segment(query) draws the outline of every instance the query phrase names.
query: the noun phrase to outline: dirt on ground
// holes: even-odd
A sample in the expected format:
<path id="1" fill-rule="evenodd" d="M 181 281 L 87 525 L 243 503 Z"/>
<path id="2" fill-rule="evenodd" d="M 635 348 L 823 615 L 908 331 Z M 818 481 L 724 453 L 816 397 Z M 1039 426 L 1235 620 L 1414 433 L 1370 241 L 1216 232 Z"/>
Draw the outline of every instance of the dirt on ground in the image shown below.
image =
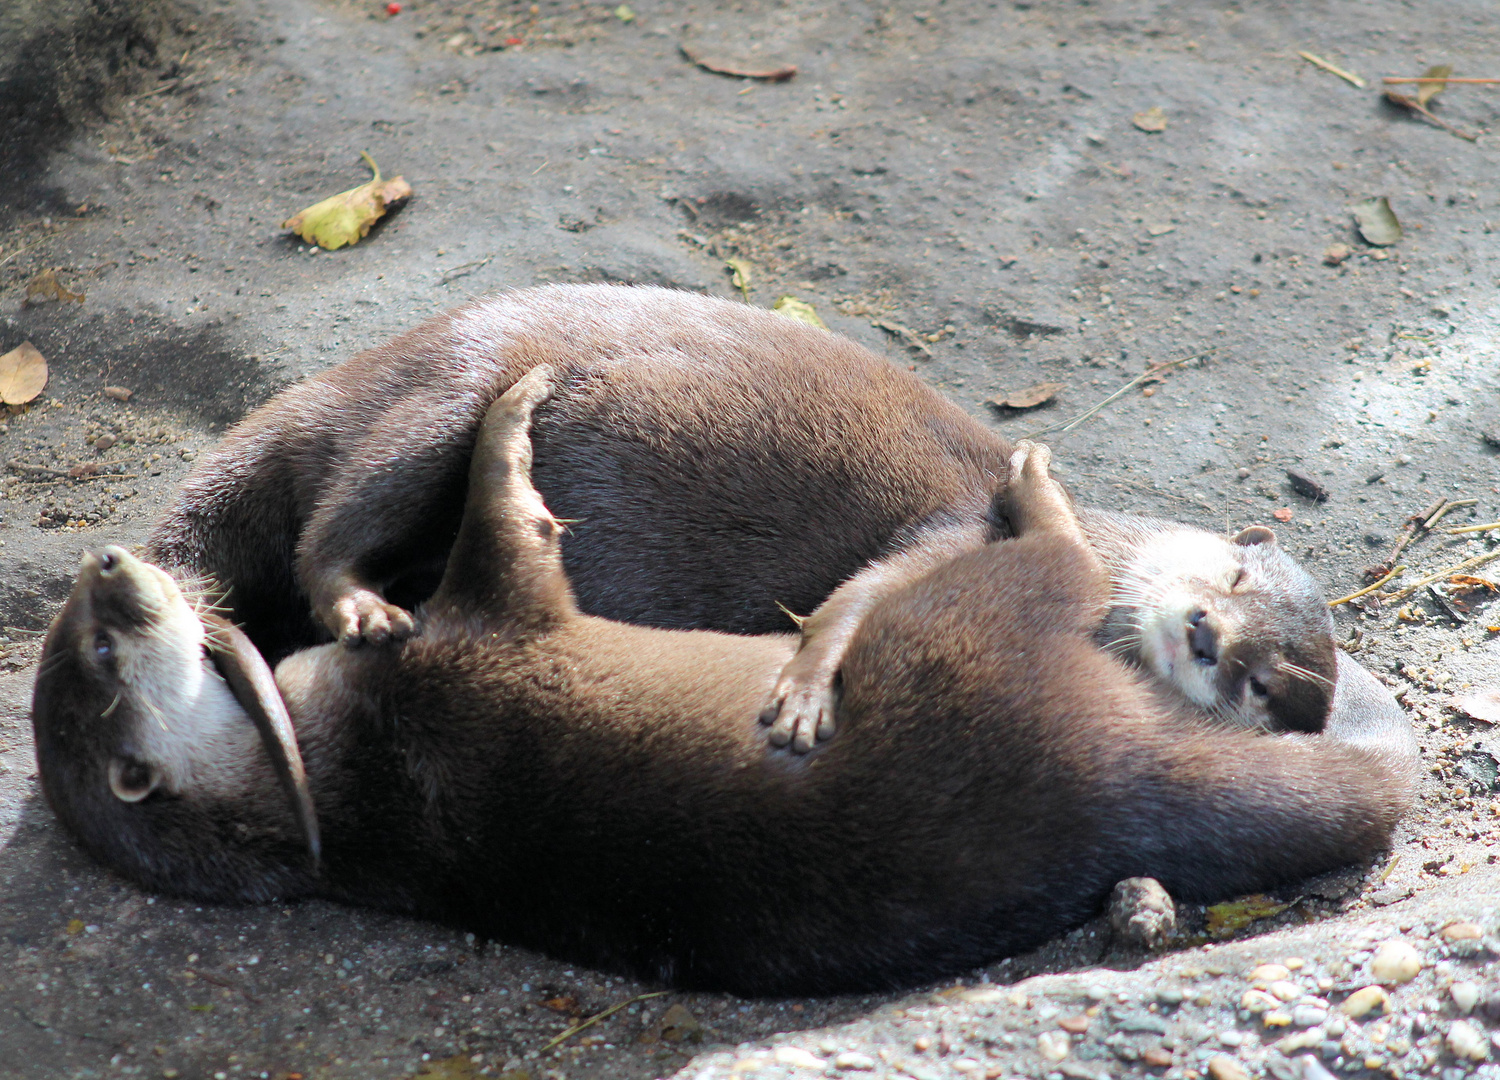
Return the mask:
<path id="1" fill-rule="evenodd" d="M 1492 4 L 1039 2 L 526 4 L 497 0 L 16 1 L 0 17 L 0 354 L 31 341 L 51 368 L 45 392 L 0 417 L 0 1077 L 509 1076 L 531 1078 L 852 1074 L 886 1077 L 1242 1077 L 1500 1075 L 1499 735 L 1474 695 L 1500 687 L 1500 562 L 1438 573 L 1497 550 L 1495 533 L 1453 531 L 1500 519 L 1500 87 L 1450 83 L 1419 112 L 1383 99 L 1379 80 L 1449 64 L 1455 76 L 1500 77 Z M 769 306 L 788 294 L 812 305 L 829 326 L 906 365 L 1007 436 L 1042 432 L 1077 499 L 1223 529 L 1270 523 L 1334 598 L 1366 587 L 1371 566 L 1406 567 L 1383 591 L 1335 608 L 1338 638 L 1398 693 L 1424 745 L 1422 797 L 1389 856 L 1272 897 L 1271 914 L 1214 940 L 1203 909 L 1185 909 L 1175 951 L 1155 960 L 1121 950 L 1100 920 L 1037 952 L 908 996 L 772 1001 L 667 992 L 420 923 L 318 903 L 245 909 L 201 907 L 145 894 L 91 865 L 54 822 L 36 786 L 28 710 L 39 640 L 86 546 L 138 542 L 201 450 L 272 392 L 471 296 L 544 281 L 665 283 Z M 362 150 L 416 192 L 355 247 L 326 253 L 291 236 L 281 223 L 303 207 L 367 179 Z M 1351 205 L 1386 197 L 1403 235 L 1379 246 L 1357 230 Z M 1419 972 L 1408 983 L 1391 976 L 1389 939 L 1410 945 Z M 1369 983 L 1391 992 L 1365 1014 L 1347 1004 Z M 554 1037 L 616 1005 L 622 1008 L 552 1047 Z"/>

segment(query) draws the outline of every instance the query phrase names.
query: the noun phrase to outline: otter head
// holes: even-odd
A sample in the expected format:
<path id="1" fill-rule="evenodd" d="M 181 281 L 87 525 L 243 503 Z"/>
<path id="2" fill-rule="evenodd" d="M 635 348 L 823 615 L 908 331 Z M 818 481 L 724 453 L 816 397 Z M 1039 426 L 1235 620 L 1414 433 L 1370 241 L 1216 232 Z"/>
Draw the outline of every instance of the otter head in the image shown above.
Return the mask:
<path id="1" fill-rule="evenodd" d="M 1166 527 L 1141 538 L 1118 569 L 1106 634 L 1112 645 L 1175 688 L 1195 704 L 1234 722 L 1276 730 L 1321 732 L 1331 707 L 1337 667 L 1331 616 L 1314 580 L 1281 548 L 1271 530 L 1257 525 L 1228 538 L 1185 527 Z"/>
<path id="2" fill-rule="evenodd" d="M 310 892 L 318 850 L 316 820 L 291 724 L 266 664 L 242 633 L 222 619 L 193 609 L 171 576 L 116 546 L 85 554 L 76 586 L 46 636 L 33 699 L 33 724 L 42 790 L 57 816 L 99 861 L 148 887 L 201 900 L 263 900 Z"/>

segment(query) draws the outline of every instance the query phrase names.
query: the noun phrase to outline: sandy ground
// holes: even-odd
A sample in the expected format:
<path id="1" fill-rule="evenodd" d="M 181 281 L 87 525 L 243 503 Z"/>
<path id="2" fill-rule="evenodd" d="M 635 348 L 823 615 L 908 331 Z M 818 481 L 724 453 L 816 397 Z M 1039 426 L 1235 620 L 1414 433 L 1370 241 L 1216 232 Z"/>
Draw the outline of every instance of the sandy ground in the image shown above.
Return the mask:
<path id="1" fill-rule="evenodd" d="M 646 281 L 733 295 L 726 259 L 749 263 L 748 302 L 767 307 L 785 293 L 812 303 L 830 326 L 917 370 L 985 422 L 1016 436 L 1070 421 L 1157 363 L 1187 359 L 1052 441 L 1059 471 L 1081 500 L 1223 528 L 1272 523 L 1333 596 L 1358 589 L 1416 515 L 1439 499 L 1468 500 L 1402 554 L 1406 583 L 1492 549 L 1488 536 L 1443 530 L 1500 518 L 1500 137 L 1500 91 L 1450 85 L 1435 110 L 1477 143 L 1425 123 L 1297 57 L 1305 49 L 1372 80 L 1448 62 L 1459 75 L 1500 76 L 1492 5 L 1036 3 L 633 5 L 628 22 L 608 7 L 417 0 L 393 18 L 370 2 L 227 0 L 130 21 L 114 89 L 80 97 L 7 139 L 0 204 L 0 353 L 29 339 L 49 358 L 52 379 L 42 398 L 0 420 L 0 1076 L 463 1076 L 525 1070 L 533 1079 L 838 1072 L 909 1077 L 1277 1075 L 1469 1075 L 1500 1058 L 1496 939 L 1500 924 L 1495 731 L 1452 707 L 1455 698 L 1500 684 L 1499 606 L 1484 592 L 1338 608 L 1338 635 L 1402 695 L 1425 748 L 1423 797 L 1389 858 L 1286 894 L 1290 907 L 1229 945 L 1197 944 L 1203 912 L 1185 911 L 1183 948 L 1148 965 L 1113 948 L 1097 923 L 1044 950 L 911 997 L 756 1002 L 674 993 L 637 1001 L 553 1051 L 542 1047 L 576 1020 L 655 989 L 420 924 L 321 904 L 244 910 L 195 907 L 145 895 L 91 866 L 53 823 L 36 787 L 27 710 L 38 642 L 85 545 L 137 541 L 202 447 L 272 391 L 476 293 L 552 280 Z M 319 254 L 279 228 L 296 209 L 364 180 L 361 149 L 417 193 L 355 249 Z M 1391 1016 L 1343 1021 L 1335 1006 L 1372 976 L 1374 946 L 1393 936 L 1415 945 L 1424 969 L 1394 993 Z M 1257 962 L 1291 958 L 1285 1028 L 1238 1007 Z M 0 20 L 0 76 L 45 92 L 49 51 Z M 1395 247 L 1372 249 L 1354 232 L 1349 203 L 1386 195 L 1407 230 Z M 796 64 L 794 80 L 760 83 L 706 72 L 685 60 L 680 46 L 757 65 Z M 985 401 L 1044 382 L 1063 384 L 1051 404 L 1026 413 Z M 84 301 L 24 304 L 27 283 L 47 268 Z M 1327 489 L 1322 503 L 1295 492 L 1288 468 Z M 1156 106 L 1167 126 L 1147 133 L 1131 118 Z M 67 3 L 47 8 L 66 32 Z"/>

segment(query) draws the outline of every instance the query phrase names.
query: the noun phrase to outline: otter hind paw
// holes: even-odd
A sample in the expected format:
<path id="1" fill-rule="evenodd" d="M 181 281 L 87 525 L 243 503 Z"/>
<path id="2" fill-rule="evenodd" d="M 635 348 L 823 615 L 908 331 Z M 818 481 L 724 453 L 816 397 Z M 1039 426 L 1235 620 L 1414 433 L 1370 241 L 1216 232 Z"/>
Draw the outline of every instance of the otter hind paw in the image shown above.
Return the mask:
<path id="1" fill-rule="evenodd" d="M 1047 446 L 1023 440 L 1017 443 L 1009 463 L 1009 473 L 1006 489 L 1006 506 L 1013 532 L 1017 536 L 1039 530 L 1077 532 L 1078 525 L 1067 495 L 1061 485 L 1049 473 L 1051 453 Z"/>
<path id="2" fill-rule="evenodd" d="M 401 607 L 389 603 L 376 593 L 367 589 L 356 589 L 334 603 L 330 626 L 342 644 L 352 647 L 366 642 L 377 645 L 393 640 L 401 640 L 410 636 L 416 626 L 411 614 Z"/>
<path id="3" fill-rule="evenodd" d="M 775 747 L 789 746 L 795 753 L 807 753 L 818 742 L 831 738 L 836 730 L 837 691 L 828 682 L 805 683 L 794 674 L 784 673 L 769 703 L 760 716 L 761 723 L 770 725 L 768 740 Z"/>

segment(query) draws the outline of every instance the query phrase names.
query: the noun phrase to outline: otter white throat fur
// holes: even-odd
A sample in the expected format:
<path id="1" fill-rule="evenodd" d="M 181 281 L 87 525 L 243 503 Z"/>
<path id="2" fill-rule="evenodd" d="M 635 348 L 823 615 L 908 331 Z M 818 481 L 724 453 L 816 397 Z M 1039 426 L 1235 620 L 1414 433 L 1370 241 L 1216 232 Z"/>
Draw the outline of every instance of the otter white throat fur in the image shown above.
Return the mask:
<path id="1" fill-rule="evenodd" d="M 1018 446 L 1003 510 L 1016 538 L 956 557 L 872 605 L 845 655 L 839 736 L 799 758 L 769 749 L 753 712 L 796 647 L 794 639 L 640 628 L 579 614 L 563 570 L 558 524 L 528 481 L 528 419 L 551 385 L 542 369 L 518 383 L 490 410 L 473 456 L 467 506 L 440 584 L 407 640 L 375 648 L 314 647 L 282 661 L 275 686 L 241 681 L 240 696 L 282 694 L 297 740 L 262 723 L 262 744 L 290 760 L 299 743 L 307 777 L 273 768 L 248 736 L 258 704 L 225 746 L 243 783 L 178 785 L 166 758 L 195 750 L 186 736 L 169 752 L 143 734 L 158 718 L 89 656 L 100 626 L 177 653 L 176 670 L 203 664 L 202 633 L 182 618 L 155 619 L 159 578 L 120 551 L 106 574 L 89 565 L 47 639 L 33 713 L 43 790 L 60 817 L 98 859 L 149 887 L 212 901 L 319 896 L 442 920 L 584 963 L 745 994 L 840 991 L 914 984 L 1030 946 L 1089 917 L 1119 879 L 1150 875 L 1184 899 L 1217 899 L 1338 866 L 1381 849 L 1409 798 L 1412 758 L 1403 751 L 1404 716 L 1367 673 L 1342 659 L 1329 729 L 1317 737 L 1206 726 L 1096 644 L 1109 578 L 1047 470 L 1045 448 Z M 309 861 L 296 798 L 305 789 L 316 800 L 322 865 Z M 124 755 L 150 788 L 111 789 L 110 764 Z"/>
<path id="2" fill-rule="evenodd" d="M 579 604 L 589 613 L 649 626 L 767 634 L 788 629 L 786 610 L 803 615 L 800 645 L 762 707 L 774 742 L 805 751 L 833 732 L 838 671 L 861 621 L 878 601 L 952 558 L 1007 535 L 1001 513 L 1011 445 L 906 372 L 847 339 L 747 305 L 665 289 L 597 285 L 539 287 L 475 301 L 286 390 L 234 428 L 199 465 L 153 533 L 147 557 L 177 573 L 206 575 L 227 585 L 232 616 L 271 659 L 328 638 L 311 616 L 351 643 L 410 632 L 409 612 L 436 584 L 461 511 L 468 458 L 485 407 L 532 366 L 547 361 L 558 373 L 558 390 L 536 423 L 536 483 L 555 513 L 571 522 L 562 550 Z M 1246 723 L 1315 731 L 1326 713 L 1335 671 L 1327 626 L 1288 612 L 1277 597 L 1296 574 L 1249 574 L 1229 602 L 1161 613 L 1144 637 L 1125 627 L 1117 640 L 1121 653 L 1176 685 L 1197 705 Z M 1082 524 L 1123 581 L 1110 550 L 1149 528 L 1087 513 Z M 1207 532 L 1183 531 L 1195 562 L 1227 549 Z M 1170 643 L 1165 632 L 1201 608 L 1208 616 Z M 1122 593 L 1124 610 L 1145 616 L 1148 596 Z M 1176 645 L 1193 653 L 1190 665 L 1175 662 Z M 1243 602 L 1260 589 L 1267 603 Z M 1259 631 L 1245 618 L 1270 619 Z"/>

